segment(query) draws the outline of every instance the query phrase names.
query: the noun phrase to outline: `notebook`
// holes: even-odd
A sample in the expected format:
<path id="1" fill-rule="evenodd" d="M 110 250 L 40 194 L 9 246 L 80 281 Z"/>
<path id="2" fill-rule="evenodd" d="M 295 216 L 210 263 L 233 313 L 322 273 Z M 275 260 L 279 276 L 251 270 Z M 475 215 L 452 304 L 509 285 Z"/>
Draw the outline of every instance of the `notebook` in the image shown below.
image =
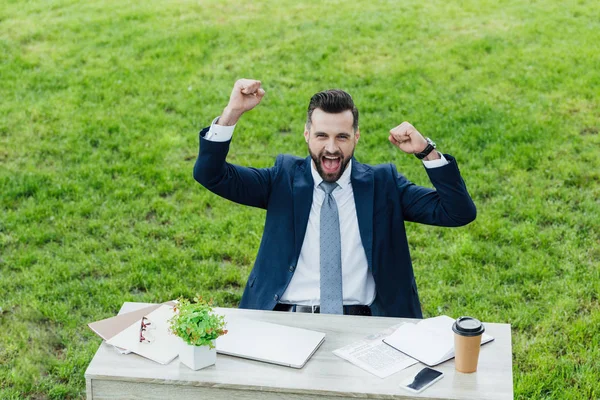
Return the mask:
<path id="1" fill-rule="evenodd" d="M 167 364 L 177 357 L 179 349 L 180 339 L 169 332 L 168 320 L 174 316 L 173 306 L 163 304 L 153 311 L 146 315 L 153 326 L 152 330 L 149 332 L 152 336 L 152 343 L 140 342 L 140 331 L 141 317 L 136 321 L 125 329 L 108 340 L 107 343 L 114 346 L 125 349 L 156 362 L 163 364 Z"/>
<path id="2" fill-rule="evenodd" d="M 296 368 L 302 368 L 323 342 L 325 338 L 325 333 L 299 328 L 258 321 L 237 317 L 226 317 L 228 334 L 219 337 L 216 341 L 217 353 L 234 356 L 286 366 Z"/>
<path id="3" fill-rule="evenodd" d="M 415 324 L 410 323 L 406 323 L 401 326 L 393 333 L 382 341 L 387 344 L 415 359 L 429 366 L 435 366 L 454 357 L 454 333 L 452 330 L 452 326 L 455 321 L 453 318 L 446 315 L 425 319 Z M 482 345 L 495 339 L 491 336 L 485 333 L 482 336 Z"/>

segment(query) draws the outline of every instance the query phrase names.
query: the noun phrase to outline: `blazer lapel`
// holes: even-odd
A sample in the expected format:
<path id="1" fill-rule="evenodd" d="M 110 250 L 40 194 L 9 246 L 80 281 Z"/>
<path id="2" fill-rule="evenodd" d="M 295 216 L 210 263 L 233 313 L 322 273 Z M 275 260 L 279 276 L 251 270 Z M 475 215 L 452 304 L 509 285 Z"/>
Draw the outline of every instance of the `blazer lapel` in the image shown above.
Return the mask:
<path id="1" fill-rule="evenodd" d="M 305 235 L 313 198 L 314 182 L 311 172 L 311 159 L 309 155 L 304 163 L 296 168 L 293 184 L 293 198 L 294 220 L 295 246 L 295 258 L 298 260 Z"/>
<path id="2" fill-rule="evenodd" d="M 360 163 L 353 159 L 352 165 L 351 178 L 357 215 L 359 229 L 362 242 L 365 251 L 369 269 L 372 269 L 373 222 L 374 186 L 374 179 L 372 169 Z"/>

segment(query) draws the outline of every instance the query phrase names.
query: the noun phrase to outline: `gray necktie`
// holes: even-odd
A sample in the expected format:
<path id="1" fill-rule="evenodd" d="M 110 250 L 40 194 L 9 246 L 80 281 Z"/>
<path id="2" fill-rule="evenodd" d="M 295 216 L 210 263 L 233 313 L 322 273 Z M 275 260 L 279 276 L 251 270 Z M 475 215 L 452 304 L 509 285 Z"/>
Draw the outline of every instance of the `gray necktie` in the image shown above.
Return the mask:
<path id="1" fill-rule="evenodd" d="M 341 265 L 341 250 L 340 225 L 337 205 L 332 193 L 334 189 L 338 186 L 337 183 L 331 183 L 323 181 L 319 186 L 326 194 L 321 210 L 320 219 L 320 312 L 327 314 L 343 314 L 342 270 Z"/>

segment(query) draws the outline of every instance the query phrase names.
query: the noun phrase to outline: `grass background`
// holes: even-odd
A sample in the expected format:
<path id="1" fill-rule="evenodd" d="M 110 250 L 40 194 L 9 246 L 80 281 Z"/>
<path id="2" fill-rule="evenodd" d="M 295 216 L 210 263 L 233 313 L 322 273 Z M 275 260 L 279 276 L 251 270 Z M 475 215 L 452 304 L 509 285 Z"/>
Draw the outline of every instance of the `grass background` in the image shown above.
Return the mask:
<path id="1" fill-rule="evenodd" d="M 3 1 L 0 6 L 0 398 L 79 398 L 85 395 L 84 373 L 100 342 L 85 323 L 114 315 L 124 301 L 159 302 L 200 292 L 222 306 L 237 306 L 261 237 L 265 212 L 236 205 L 215 197 L 192 180 L 192 169 L 197 151 L 197 131 L 217 116 L 226 104 L 233 82 L 242 77 L 262 79 L 267 95 L 260 106 L 239 122 L 229 159 L 242 165 L 271 166 L 277 153 L 307 154 L 301 133 L 308 99 L 317 91 L 335 86 L 350 91 L 361 112 L 361 139 L 355 155 L 365 163 L 394 162 L 415 184 L 430 185 L 420 162 L 395 150 L 387 141 L 387 131 L 406 119 L 457 159 L 478 209 L 478 219 L 466 228 L 446 229 L 409 224 L 407 228 L 425 316 L 472 314 L 486 321 L 512 323 L 515 397 L 544 399 L 599 398 L 600 365 L 600 227 L 600 9 L 596 1 L 437 1 L 271 1 L 249 2 L 219 1 Z"/>

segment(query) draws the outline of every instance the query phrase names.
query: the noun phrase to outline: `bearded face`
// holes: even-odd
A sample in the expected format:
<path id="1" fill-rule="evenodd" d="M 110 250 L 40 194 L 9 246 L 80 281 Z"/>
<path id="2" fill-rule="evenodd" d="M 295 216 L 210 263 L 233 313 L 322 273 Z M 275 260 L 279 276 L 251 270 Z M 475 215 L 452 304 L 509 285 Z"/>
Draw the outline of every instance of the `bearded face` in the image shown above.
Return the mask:
<path id="1" fill-rule="evenodd" d="M 318 172 L 325 182 L 335 182 L 341 177 L 354 153 L 354 150 L 360 134 L 358 130 L 355 132 L 353 126 L 353 116 L 350 110 L 339 113 L 327 113 L 320 109 L 315 109 L 312 115 L 310 127 L 304 131 L 305 137 L 311 157 Z"/>

